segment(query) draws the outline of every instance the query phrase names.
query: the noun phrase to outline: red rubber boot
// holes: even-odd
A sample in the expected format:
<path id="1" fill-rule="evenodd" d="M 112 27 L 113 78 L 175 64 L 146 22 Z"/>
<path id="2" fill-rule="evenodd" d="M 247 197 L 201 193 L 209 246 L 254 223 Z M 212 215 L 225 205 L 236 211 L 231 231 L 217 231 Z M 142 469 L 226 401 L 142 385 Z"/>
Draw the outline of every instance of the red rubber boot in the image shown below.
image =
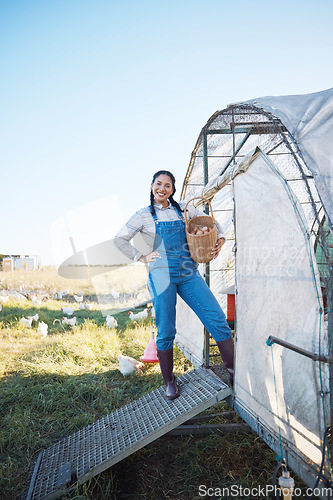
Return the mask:
<path id="1" fill-rule="evenodd" d="M 233 385 L 234 371 L 234 341 L 232 337 L 223 341 L 217 342 L 217 345 L 219 349 L 221 357 L 229 374 L 231 384 Z"/>
<path id="2" fill-rule="evenodd" d="M 169 400 L 173 400 L 179 396 L 179 392 L 175 375 L 173 373 L 173 348 L 166 350 L 158 350 L 157 355 L 159 362 L 160 367 L 164 381 L 166 390 L 166 396 Z"/>

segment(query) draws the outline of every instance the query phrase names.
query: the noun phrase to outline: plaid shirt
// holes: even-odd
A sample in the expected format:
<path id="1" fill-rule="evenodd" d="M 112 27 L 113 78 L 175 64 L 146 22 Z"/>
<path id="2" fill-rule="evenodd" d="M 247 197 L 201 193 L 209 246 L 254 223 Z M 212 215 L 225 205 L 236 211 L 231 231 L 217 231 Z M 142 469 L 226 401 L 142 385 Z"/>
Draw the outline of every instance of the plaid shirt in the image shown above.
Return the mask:
<path id="1" fill-rule="evenodd" d="M 115 244 L 123 254 L 130 258 L 131 260 L 136 261 L 143 255 L 150 253 L 153 249 L 153 245 L 155 237 L 155 223 L 150 211 L 150 206 L 141 209 L 134 214 L 120 230 L 115 237 Z M 169 203 L 168 207 L 164 208 L 158 204 L 154 204 L 157 218 L 160 221 L 174 221 L 179 219 L 178 210 Z M 203 215 L 202 211 L 188 204 L 187 213 L 188 220 L 194 217 Z M 216 220 L 218 239 L 225 237 L 222 229 Z M 184 209 L 186 202 L 182 200 L 179 204 L 182 209 Z M 129 242 L 134 238 L 135 247 Z"/>

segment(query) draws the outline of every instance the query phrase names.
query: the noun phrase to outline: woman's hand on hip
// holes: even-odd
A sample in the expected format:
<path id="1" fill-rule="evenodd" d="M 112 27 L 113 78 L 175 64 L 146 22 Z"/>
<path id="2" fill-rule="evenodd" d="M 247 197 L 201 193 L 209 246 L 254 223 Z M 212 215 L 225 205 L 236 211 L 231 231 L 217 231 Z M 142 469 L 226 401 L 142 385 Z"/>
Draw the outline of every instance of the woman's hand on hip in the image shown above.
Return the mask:
<path id="1" fill-rule="evenodd" d="M 225 241 L 224 238 L 219 238 L 221 239 L 218 239 L 215 246 L 212 250 L 213 258 L 214 260 L 217 257 L 220 252 L 223 245 Z"/>
<path id="2" fill-rule="evenodd" d="M 147 263 L 152 262 L 154 262 L 160 256 L 159 252 L 155 251 L 152 252 L 144 256 L 141 256 L 139 260 L 141 262 Z"/>

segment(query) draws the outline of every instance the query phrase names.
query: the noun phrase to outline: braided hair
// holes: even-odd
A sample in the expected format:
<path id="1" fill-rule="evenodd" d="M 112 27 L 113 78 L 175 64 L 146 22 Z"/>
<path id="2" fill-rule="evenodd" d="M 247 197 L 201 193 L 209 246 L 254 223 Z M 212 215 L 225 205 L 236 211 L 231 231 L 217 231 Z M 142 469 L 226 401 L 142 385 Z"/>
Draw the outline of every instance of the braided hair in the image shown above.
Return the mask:
<path id="1" fill-rule="evenodd" d="M 157 172 L 153 175 L 152 185 L 158 176 L 163 175 L 167 175 L 171 180 L 173 188 L 173 194 L 169 196 L 168 200 L 170 201 L 171 205 L 175 207 L 179 212 L 183 212 L 183 211 L 178 203 L 173 199 L 173 195 L 174 195 L 176 191 L 175 184 L 175 178 L 172 173 L 166 170 L 161 170 Z M 155 213 L 154 200 L 154 196 L 152 190 L 150 190 L 150 210 L 153 216 Z"/>

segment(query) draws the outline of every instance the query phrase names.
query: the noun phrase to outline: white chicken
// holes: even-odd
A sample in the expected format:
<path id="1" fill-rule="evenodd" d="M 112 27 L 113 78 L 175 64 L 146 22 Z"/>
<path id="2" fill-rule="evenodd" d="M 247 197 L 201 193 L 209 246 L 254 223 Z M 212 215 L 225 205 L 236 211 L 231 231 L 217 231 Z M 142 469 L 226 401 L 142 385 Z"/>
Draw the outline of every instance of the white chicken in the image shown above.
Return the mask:
<path id="1" fill-rule="evenodd" d="M 131 321 L 136 321 L 142 319 L 147 318 L 148 314 L 148 308 L 145 308 L 144 310 L 138 313 L 134 313 L 131 311 L 129 311 L 129 317 Z"/>
<path id="2" fill-rule="evenodd" d="M 37 322 L 39 320 L 39 316 L 37 312 L 35 315 L 31 316 L 27 316 L 27 318 L 32 320 L 33 321 Z"/>
<path id="3" fill-rule="evenodd" d="M 68 307 L 64 307 L 60 309 L 62 310 L 61 311 L 65 314 L 69 316 L 73 314 L 74 310 L 74 308 Z"/>
<path id="4" fill-rule="evenodd" d="M 0 312 L 2 309 L 2 305 L 0 301 Z"/>
<path id="5" fill-rule="evenodd" d="M 113 316 L 109 315 L 107 315 L 106 318 L 106 326 L 110 328 L 114 328 L 118 326 L 118 324 L 116 320 Z"/>
<path id="6" fill-rule="evenodd" d="M 32 302 L 34 305 L 39 307 L 42 301 L 42 297 L 38 296 L 34 294 L 35 295 L 31 295 L 30 298 Z"/>
<path id="7" fill-rule="evenodd" d="M 145 288 L 145 289 L 139 292 L 137 296 L 135 297 L 134 306 L 135 307 L 137 307 L 142 303 L 149 301 L 150 295 L 149 297 L 149 293 L 146 287 Z"/>
<path id="8" fill-rule="evenodd" d="M 48 325 L 42 321 L 38 323 L 37 332 L 37 334 L 44 338 L 47 336 L 48 330 Z"/>
<path id="9" fill-rule="evenodd" d="M 76 317 L 74 316 L 75 317 L 71 318 L 62 317 L 62 324 L 65 325 L 75 326 L 76 322 Z"/>
<path id="10" fill-rule="evenodd" d="M 75 298 L 76 302 L 81 303 L 83 300 L 83 295 L 75 295 L 74 293 L 74 300 Z"/>
<path id="11" fill-rule="evenodd" d="M 119 354 L 118 359 L 120 372 L 121 372 L 123 376 L 127 376 L 136 371 L 140 372 L 142 374 L 141 369 L 144 365 L 145 364 L 139 361 L 138 361 L 133 358 Z"/>
<path id="12" fill-rule="evenodd" d="M 23 317 L 20 319 L 20 323 L 24 325 L 29 328 L 31 328 L 33 319 L 31 318 L 33 317 L 27 318 Z"/>
<path id="13" fill-rule="evenodd" d="M 79 304 L 79 309 L 82 310 L 86 309 L 87 310 L 92 310 L 92 304 L 85 302 L 83 302 Z"/>
<path id="14" fill-rule="evenodd" d="M 21 301 L 25 301 L 27 300 L 27 296 L 26 298 L 23 294 L 17 292 L 16 290 L 15 292 L 11 294 L 11 298 L 13 298 L 15 300 Z"/>

